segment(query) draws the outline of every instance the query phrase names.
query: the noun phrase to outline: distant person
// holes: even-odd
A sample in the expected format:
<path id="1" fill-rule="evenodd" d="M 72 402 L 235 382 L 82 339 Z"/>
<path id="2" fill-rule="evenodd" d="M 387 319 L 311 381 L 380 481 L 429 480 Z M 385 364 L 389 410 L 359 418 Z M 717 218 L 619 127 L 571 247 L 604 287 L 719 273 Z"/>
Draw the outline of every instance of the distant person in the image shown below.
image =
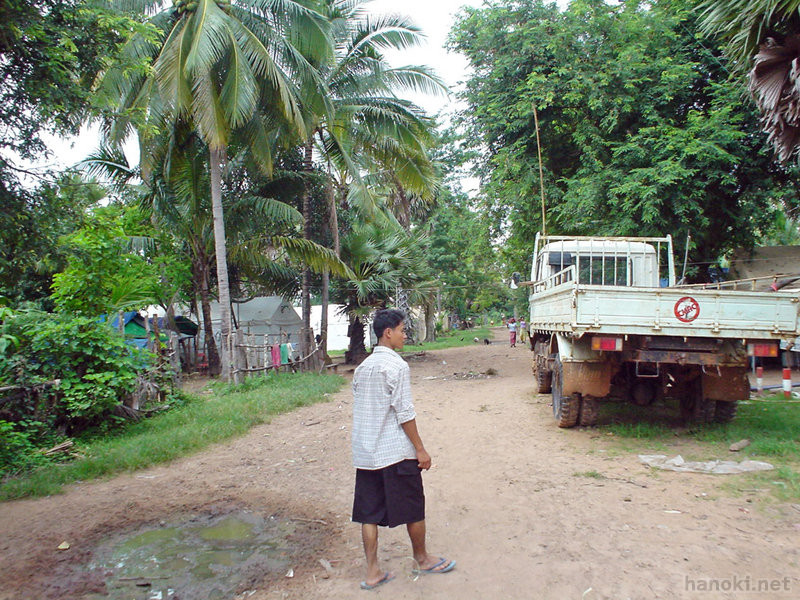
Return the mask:
<path id="1" fill-rule="evenodd" d="M 507 328 L 508 326 L 509 331 L 510 347 L 516 347 L 517 325 L 515 318 L 511 317 L 508 321 Z"/>
<path id="2" fill-rule="evenodd" d="M 526 343 L 528 334 L 527 329 L 527 324 L 525 319 L 521 319 L 519 325 L 519 339 L 522 344 Z"/>
<path id="3" fill-rule="evenodd" d="M 455 567 L 455 561 L 431 555 L 426 551 L 425 503 L 421 472 L 430 468 L 432 459 L 422 444 L 416 425 L 416 415 L 412 399 L 409 366 L 397 353 L 405 344 L 405 313 L 395 309 L 383 309 L 374 314 L 373 327 L 378 342 L 373 351 L 355 371 L 352 386 L 354 399 L 352 437 L 352 452 L 356 475 L 352 521 L 362 524 L 362 538 L 367 564 L 366 579 L 359 584 L 362 589 L 370 590 L 389 582 L 396 576 L 391 572 L 381 570 L 378 563 L 378 526 L 395 527 L 405 523 L 411 541 L 413 557 L 418 564 L 421 573 L 430 574 L 447 573 Z"/>

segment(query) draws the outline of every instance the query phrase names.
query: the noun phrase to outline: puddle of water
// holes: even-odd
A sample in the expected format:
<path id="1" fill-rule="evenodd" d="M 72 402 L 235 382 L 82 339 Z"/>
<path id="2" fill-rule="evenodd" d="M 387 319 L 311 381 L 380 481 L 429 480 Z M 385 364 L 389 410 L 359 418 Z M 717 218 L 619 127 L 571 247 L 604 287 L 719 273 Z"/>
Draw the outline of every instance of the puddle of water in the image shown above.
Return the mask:
<path id="1" fill-rule="evenodd" d="M 125 538 L 116 538 L 101 545 L 95 554 L 96 559 L 88 568 L 104 572 L 107 594 L 89 596 L 85 600 L 225 600 L 233 596 L 240 588 L 270 572 L 283 573 L 288 569 L 288 536 L 296 530 L 293 522 L 266 519 L 245 510 L 220 516 L 192 518 L 160 527 L 143 530 Z"/>

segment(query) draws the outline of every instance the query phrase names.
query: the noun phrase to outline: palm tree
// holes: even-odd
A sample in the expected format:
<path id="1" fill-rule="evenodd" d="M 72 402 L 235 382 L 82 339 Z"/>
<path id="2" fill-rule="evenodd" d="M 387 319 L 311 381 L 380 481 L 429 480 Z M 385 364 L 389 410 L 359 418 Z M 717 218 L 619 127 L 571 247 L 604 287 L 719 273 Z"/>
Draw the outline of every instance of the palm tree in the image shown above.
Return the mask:
<path id="1" fill-rule="evenodd" d="M 357 225 L 344 239 L 342 246 L 342 257 L 354 273 L 334 289 L 334 296 L 343 304 L 350 319 L 348 334 L 350 345 L 345 355 L 347 363 L 359 363 L 366 355 L 363 318 L 376 308 L 385 306 L 395 295 L 399 287 L 412 288 L 420 281 L 420 274 L 426 271 L 426 262 L 420 251 L 420 240 L 407 232 L 397 224 L 389 228 L 374 223 Z"/>
<path id="2" fill-rule="evenodd" d="M 108 138 L 118 141 L 124 138 L 132 126 L 138 130 L 142 150 L 149 147 L 148 141 L 154 134 L 183 122 L 197 132 L 208 148 L 210 187 L 218 281 L 222 320 L 222 373 L 226 380 L 230 375 L 230 363 L 226 342 L 231 332 L 230 297 L 222 191 L 222 170 L 227 160 L 227 150 L 234 136 L 244 141 L 265 171 L 270 170 L 274 133 L 282 130 L 300 133 L 306 129 L 299 98 L 321 97 L 318 76 L 306 57 L 321 63 L 331 50 L 327 21 L 308 0 L 179 0 L 164 10 L 160 0 L 118 0 L 121 10 L 145 16 L 149 25 L 157 32 L 155 40 L 145 32 L 133 34 L 116 65 L 105 74 L 101 91 L 117 111 L 107 129 Z M 152 59 L 152 69 L 130 73 L 128 65 L 140 63 L 143 56 Z M 149 156 L 142 155 L 142 171 L 146 180 L 150 171 Z"/>
<path id="3" fill-rule="evenodd" d="M 718 36 L 727 42 L 727 51 L 734 69 L 742 73 L 749 72 L 749 87 L 762 115 L 762 127 L 781 161 L 787 162 L 800 146 L 800 71 L 794 66 L 800 57 L 800 0 L 705 0 L 699 7 L 702 12 L 702 30 L 707 34 Z"/>
<path id="4" fill-rule="evenodd" d="M 364 0 L 326 0 L 326 13 L 331 23 L 335 52 L 333 60 L 319 65 L 319 71 L 327 89 L 332 110 L 314 114 L 308 119 L 309 125 L 303 151 L 305 171 L 312 172 L 314 149 L 327 166 L 329 181 L 327 199 L 333 249 L 339 255 L 340 249 L 336 191 L 346 195 L 350 182 L 357 191 L 351 199 L 356 207 L 373 216 L 378 213 L 378 195 L 374 193 L 376 183 L 385 185 L 387 181 L 406 187 L 419 197 L 432 198 L 436 179 L 426 150 L 432 139 L 430 133 L 432 123 L 415 104 L 397 97 L 408 90 L 441 93 L 447 88 L 427 67 L 415 66 L 390 67 L 382 54 L 387 50 L 402 50 L 419 44 L 423 37 L 419 29 L 406 19 L 397 15 L 376 17 L 367 16 Z M 310 279 L 306 271 L 303 281 L 303 312 L 307 327 L 310 320 Z M 327 303 L 329 276 L 323 273 L 322 337 L 324 341 L 327 331 Z M 303 201 L 303 209 L 308 237 L 310 185 L 306 185 Z"/>

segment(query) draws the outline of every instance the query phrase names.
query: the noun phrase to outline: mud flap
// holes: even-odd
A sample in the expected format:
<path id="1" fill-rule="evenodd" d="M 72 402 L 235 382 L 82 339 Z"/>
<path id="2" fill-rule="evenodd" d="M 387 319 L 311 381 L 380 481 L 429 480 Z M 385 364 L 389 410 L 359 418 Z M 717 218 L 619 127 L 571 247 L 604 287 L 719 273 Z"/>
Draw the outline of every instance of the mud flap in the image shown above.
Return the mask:
<path id="1" fill-rule="evenodd" d="M 608 396 L 612 377 L 616 370 L 612 364 L 608 363 L 574 362 L 563 362 L 563 386 L 562 391 L 565 396 L 576 393 L 597 398 L 602 398 Z"/>
<path id="2" fill-rule="evenodd" d="M 707 400 L 728 401 L 747 400 L 750 395 L 750 387 L 746 367 L 720 367 L 718 372 L 714 367 L 707 367 L 701 375 L 702 379 L 702 397 Z"/>

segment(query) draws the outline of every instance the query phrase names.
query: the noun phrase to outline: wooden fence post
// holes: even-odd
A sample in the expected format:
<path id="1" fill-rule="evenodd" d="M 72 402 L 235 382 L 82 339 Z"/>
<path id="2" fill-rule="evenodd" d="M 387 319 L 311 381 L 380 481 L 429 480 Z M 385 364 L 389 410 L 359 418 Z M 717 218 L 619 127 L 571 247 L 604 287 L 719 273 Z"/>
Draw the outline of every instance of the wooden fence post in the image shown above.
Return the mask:
<path id="1" fill-rule="evenodd" d="M 234 380 L 237 384 L 242 382 L 247 375 L 247 360 L 245 344 L 244 331 L 241 329 L 236 329 L 234 346 L 232 356 L 232 363 L 236 372 L 234 374 Z"/>

